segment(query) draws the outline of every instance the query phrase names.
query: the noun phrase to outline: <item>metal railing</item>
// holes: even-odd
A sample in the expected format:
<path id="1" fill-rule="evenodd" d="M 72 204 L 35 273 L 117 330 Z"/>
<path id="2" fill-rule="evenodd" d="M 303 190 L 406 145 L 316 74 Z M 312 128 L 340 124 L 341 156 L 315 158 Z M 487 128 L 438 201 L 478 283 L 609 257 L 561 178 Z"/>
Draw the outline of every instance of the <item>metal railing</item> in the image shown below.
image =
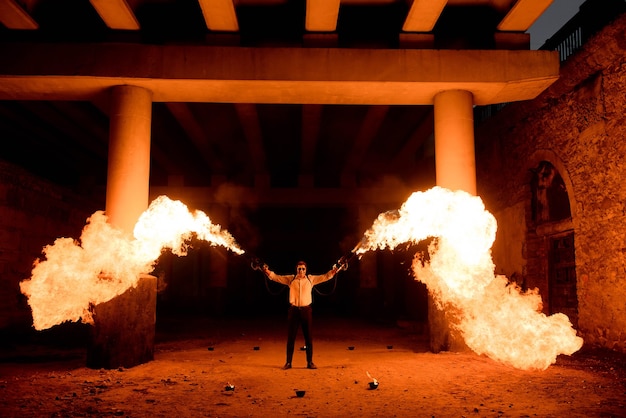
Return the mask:
<path id="1" fill-rule="evenodd" d="M 560 44 L 556 46 L 555 50 L 559 51 L 560 62 L 564 62 L 567 58 L 573 54 L 579 49 L 581 48 L 584 43 L 583 38 L 583 31 L 581 27 L 578 27 L 564 39 L 562 40 Z"/>
<path id="2" fill-rule="evenodd" d="M 576 52 L 597 32 L 617 17 L 626 12 L 626 0 L 588 0 L 580 6 L 578 13 L 574 16 L 539 48 L 541 50 L 556 50 L 559 54 L 560 62 L 563 63 Z M 474 109 L 474 122 L 477 124 L 491 117 L 500 111 L 507 103 L 498 104 L 483 106 L 476 106 Z"/>
<path id="3" fill-rule="evenodd" d="M 575 15 L 560 29 L 539 48 L 541 50 L 554 50 L 559 51 L 560 61 L 563 62 L 582 47 L 588 40 L 592 36 L 617 17 L 626 11 L 626 0 L 588 0 L 580 6 L 579 12 Z"/>

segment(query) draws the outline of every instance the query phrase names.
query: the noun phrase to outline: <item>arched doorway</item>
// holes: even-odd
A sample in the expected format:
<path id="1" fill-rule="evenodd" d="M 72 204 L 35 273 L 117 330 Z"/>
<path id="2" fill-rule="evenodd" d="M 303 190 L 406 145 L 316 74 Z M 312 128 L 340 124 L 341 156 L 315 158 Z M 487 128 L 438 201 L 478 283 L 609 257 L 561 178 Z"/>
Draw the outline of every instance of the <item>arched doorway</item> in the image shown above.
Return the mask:
<path id="1" fill-rule="evenodd" d="M 544 283 L 538 287 L 544 289 L 544 310 L 550 314 L 559 312 L 567 315 L 574 326 L 576 326 L 578 317 L 578 303 L 577 299 L 574 233 L 569 195 L 563 178 L 555 166 L 548 161 L 542 159 L 531 171 L 531 227 L 528 232 L 529 240 L 533 240 L 535 244 L 533 253 L 529 255 L 529 263 L 538 274 L 535 279 Z"/>

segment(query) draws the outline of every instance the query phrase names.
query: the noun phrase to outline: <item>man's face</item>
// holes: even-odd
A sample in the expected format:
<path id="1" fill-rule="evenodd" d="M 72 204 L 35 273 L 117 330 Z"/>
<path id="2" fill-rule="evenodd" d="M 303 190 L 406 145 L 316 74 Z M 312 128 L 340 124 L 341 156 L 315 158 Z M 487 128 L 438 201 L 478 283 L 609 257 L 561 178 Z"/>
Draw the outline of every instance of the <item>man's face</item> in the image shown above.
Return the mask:
<path id="1" fill-rule="evenodd" d="M 306 266 L 304 265 L 297 265 L 296 269 L 297 271 L 297 275 L 300 276 L 305 276 L 306 274 Z"/>

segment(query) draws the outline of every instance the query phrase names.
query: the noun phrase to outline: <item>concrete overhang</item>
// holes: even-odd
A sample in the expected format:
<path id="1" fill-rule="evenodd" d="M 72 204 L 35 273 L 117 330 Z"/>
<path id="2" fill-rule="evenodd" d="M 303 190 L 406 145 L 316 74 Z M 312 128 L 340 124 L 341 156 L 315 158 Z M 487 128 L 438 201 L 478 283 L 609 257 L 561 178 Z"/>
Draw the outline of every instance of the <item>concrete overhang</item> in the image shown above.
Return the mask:
<path id="1" fill-rule="evenodd" d="M 476 106 L 533 99 L 559 78 L 559 57 L 556 51 L 462 50 L 272 48 L 217 47 L 207 46 L 154 46 L 120 44 L 0 44 L 0 55 L 12 58 L 0 61 L 0 100 L 93 100 L 115 85 L 136 85 L 152 90 L 154 102 L 282 103 L 287 104 L 405 104 L 430 105 L 437 93 L 448 90 L 466 90 L 472 92 Z"/>

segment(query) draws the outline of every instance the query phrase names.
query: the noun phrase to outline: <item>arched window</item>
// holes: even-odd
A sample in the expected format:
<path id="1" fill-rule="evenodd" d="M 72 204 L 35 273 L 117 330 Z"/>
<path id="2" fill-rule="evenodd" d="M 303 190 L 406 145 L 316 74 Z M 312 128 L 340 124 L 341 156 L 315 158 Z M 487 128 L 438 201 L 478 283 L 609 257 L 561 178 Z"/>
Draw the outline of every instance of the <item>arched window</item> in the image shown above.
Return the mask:
<path id="1" fill-rule="evenodd" d="M 533 220 L 539 224 L 541 223 L 559 221 L 567 219 L 571 217 L 571 213 L 568 195 L 564 182 L 561 176 L 552 164 L 547 161 L 541 161 L 537 167 L 532 170 L 533 174 L 531 182 L 533 202 L 532 206 L 533 212 Z"/>

